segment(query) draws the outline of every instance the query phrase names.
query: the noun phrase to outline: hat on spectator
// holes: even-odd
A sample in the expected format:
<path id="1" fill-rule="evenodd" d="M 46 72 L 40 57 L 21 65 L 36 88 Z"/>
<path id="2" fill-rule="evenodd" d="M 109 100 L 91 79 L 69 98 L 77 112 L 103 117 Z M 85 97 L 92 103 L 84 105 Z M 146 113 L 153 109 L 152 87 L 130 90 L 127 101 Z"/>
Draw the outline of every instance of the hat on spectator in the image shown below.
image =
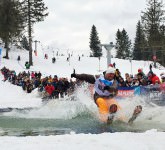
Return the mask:
<path id="1" fill-rule="evenodd" d="M 107 71 L 106 69 L 106 74 L 111 73 L 115 74 L 115 69 L 112 67 L 108 67 Z"/>
<path id="2" fill-rule="evenodd" d="M 138 70 L 138 73 L 142 72 L 142 69 L 140 67 Z"/>
<path id="3" fill-rule="evenodd" d="M 109 64 L 108 67 L 114 67 L 113 64 Z"/>

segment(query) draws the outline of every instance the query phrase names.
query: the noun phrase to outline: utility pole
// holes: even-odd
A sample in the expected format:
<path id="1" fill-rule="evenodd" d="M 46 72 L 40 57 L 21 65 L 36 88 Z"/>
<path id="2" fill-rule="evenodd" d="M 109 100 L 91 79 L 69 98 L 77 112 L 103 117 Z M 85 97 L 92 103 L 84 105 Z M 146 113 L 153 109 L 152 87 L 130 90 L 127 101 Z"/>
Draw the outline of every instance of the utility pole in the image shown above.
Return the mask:
<path id="1" fill-rule="evenodd" d="M 35 50 L 34 51 L 37 56 L 37 43 L 39 43 L 41 42 L 36 40 L 34 41 L 35 45 Z"/>

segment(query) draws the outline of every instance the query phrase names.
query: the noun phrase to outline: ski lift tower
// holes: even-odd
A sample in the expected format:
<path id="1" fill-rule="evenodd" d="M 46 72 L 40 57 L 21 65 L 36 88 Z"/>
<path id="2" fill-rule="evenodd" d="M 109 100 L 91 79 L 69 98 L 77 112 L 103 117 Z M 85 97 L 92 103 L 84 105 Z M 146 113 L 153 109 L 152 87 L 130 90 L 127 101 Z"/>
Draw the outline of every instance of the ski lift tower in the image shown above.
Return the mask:
<path id="1" fill-rule="evenodd" d="M 113 47 L 114 47 L 116 46 L 112 43 L 114 42 L 110 42 L 109 44 L 100 44 L 100 47 L 102 47 L 102 46 L 106 49 L 107 53 L 107 66 L 108 68 L 109 64 L 111 64 L 111 51 Z"/>
<path id="2" fill-rule="evenodd" d="M 35 50 L 34 51 L 37 56 L 37 43 L 39 43 L 41 42 L 36 40 L 34 41 L 35 45 Z"/>

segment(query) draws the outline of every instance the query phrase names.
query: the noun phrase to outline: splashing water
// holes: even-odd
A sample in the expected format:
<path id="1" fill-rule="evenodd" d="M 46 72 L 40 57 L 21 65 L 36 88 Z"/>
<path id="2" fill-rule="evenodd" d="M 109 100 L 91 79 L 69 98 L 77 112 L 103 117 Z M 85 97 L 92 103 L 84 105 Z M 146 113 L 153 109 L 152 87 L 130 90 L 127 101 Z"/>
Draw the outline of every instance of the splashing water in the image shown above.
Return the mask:
<path id="1" fill-rule="evenodd" d="M 161 131 L 165 131 L 165 114 L 164 116 L 165 111 L 164 106 L 159 106 L 151 102 L 146 101 L 144 97 L 134 97 L 121 100 L 118 101 L 122 108 L 122 114 L 127 118 L 126 122 L 130 118 L 133 112 L 134 108 L 138 105 L 142 105 L 143 110 L 139 117 L 135 121 L 133 125 L 129 125 L 125 123 L 115 120 L 112 125 L 106 125 L 99 122 L 98 117 L 98 110 L 96 105 L 93 100 L 92 96 L 90 94 L 88 89 L 87 84 L 85 84 L 75 90 L 74 97 L 74 101 L 67 98 L 57 99 L 50 100 L 48 103 L 44 104 L 40 107 L 32 109 L 17 111 L 19 110 L 14 110 L 10 112 L 1 114 L 0 120 L 3 124 L 0 129 L 6 133 L 6 129 L 10 133 L 17 128 L 16 132 L 22 133 L 20 131 L 24 130 L 29 133 L 29 130 L 41 133 L 45 134 L 45 130 L 51 134 L 64 134 L 73 131 L 79 133 L 79 132 L 86 133 L 114 132 L 115 131 L 127 131 L 140 132 L 155 128 Z"/>
<path id="2" fill-rule="evenodd" d="M 146 97 L 143 97 L 137 96 L 135 97 L 126 99 L 122 101 L 121 99 L 120 103 L 123 109 L 123 113 L 129 118 L 133 112 L 134 108 L 138 105 L 141 105 L 143 108 L 143 110 L 139 116 L 135 121 L 132 127 L 132 128 L 136 129 L 140 131 L 143 131 L 151 129 L 157 129 L 161 131 L 165 131 L 165 111 L 165 105 L 159 106 L 152 102 L 148 100 L 146 100 Z"/>

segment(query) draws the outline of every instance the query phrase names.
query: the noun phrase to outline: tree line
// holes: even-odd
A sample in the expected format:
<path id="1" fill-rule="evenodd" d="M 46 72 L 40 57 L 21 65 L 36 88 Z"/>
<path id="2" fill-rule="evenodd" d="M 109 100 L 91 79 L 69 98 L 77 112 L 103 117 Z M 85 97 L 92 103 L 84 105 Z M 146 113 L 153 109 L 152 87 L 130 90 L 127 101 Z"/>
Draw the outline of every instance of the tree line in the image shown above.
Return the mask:
<path id="1" fill-rule="evenodd" d="M 164 5 L 162 0 L 147 0 L 147 5 L 144 12 L 143 10 L 141 13 L 141 19 L 137 21 L 135 39 L 133 45 L 132 43 L 127 32 L 124 28 L 121 30 L 118 29 L 117 33 L 116 31 L 116 57 L 119 58 L 124 59 L 145 60 L 153 60 L 157 61 L 163 65 L 165 66 L 165 23 L 164 25 L 165 19 L 165 14 Z M 95 57 L 99 57 L 102 55 L 102 51 L 101 47 L 97 46 L 102 42 L 100 42 L 97 30 L 95 26 L 96 25 L 93 25 L 91 30 L 90 39 L 90 45 L 89 45 L 91 52 L 91 56 Z"/>
<path id="2" fill-rule="evenodd" d="M 0 36 L 1 40 L 5 43 L 6 53 L 7 54 L 3 57 L 9 60 L 9 54 L 8 56 L 9 50 L 9 44 L 15 42 L 21 42 L 28 51 L 29 49 L 29 64 L 33 66 L 32 53 L 32 43 L 33 25 L 38 22 L 43 21 L 46 16 L 48 16 L 47 8 L 44 3 L 43 0 L 1 0 L 0 3 Z M 24 36 L 27 32 L 28 37 Z"/>

